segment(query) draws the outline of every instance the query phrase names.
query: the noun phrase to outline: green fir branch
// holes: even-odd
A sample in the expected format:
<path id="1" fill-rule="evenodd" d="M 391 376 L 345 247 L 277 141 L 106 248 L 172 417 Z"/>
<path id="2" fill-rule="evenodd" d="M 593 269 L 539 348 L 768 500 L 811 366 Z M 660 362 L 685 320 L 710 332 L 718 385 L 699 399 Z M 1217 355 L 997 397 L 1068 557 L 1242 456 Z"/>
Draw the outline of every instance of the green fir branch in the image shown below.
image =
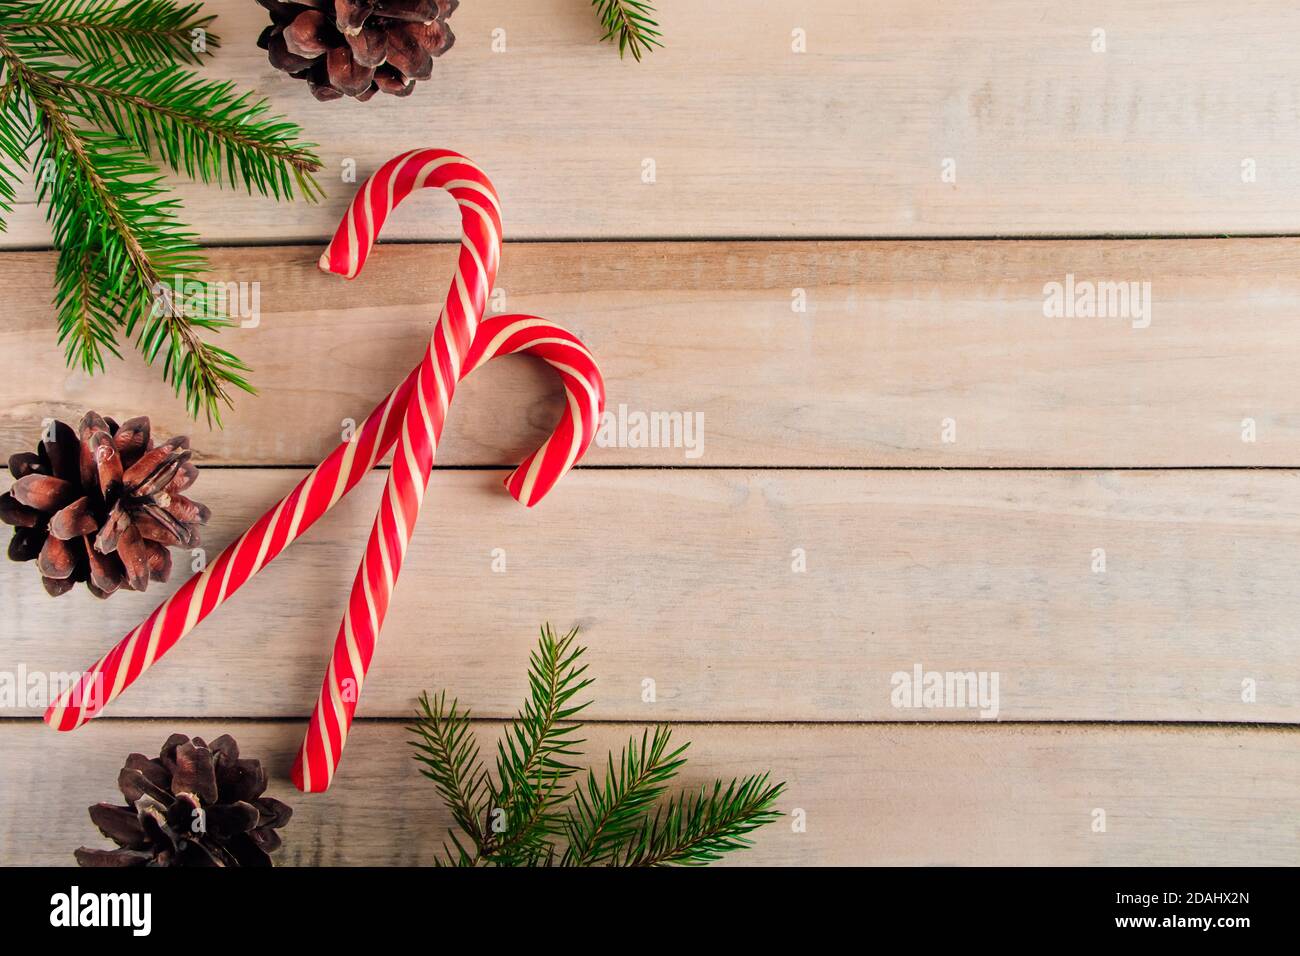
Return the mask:
<path id="1" fill-rule="evenodd" d="M 685 763 L 686 745 L 670 750 L 671 731 L 661 726 L 631 739 L 617 758 L 608 754 L 603 781 L 591 771 L 570 791 L 563 784 L 577 771 L 566 759 L 575 754 L 580 726 L 573 718 L 588 704 L 571 705 L 572 697 L 590 684 L 579 661 L 587 648 L 575 645 L 576 629 L 559 639 L 546 626 L 529 665 L 530 698 L 503 736 L 496 759 L 497 783 L 482 769 L 468 714 L 442 692 L 432 699 L 424 694 L 412 730 L 422 773 L 434 781 L 464 839 L 453 829 L 440 866 L 642 866 L 703 865 L 751 845 L 748 835 L 781 815 L 773 806 L 785 788 L 765 774 L 713 785 L 655 806 Z M 497 824 L 505 812 L 505 827 Z"/>
<path id="2" fill-rule="evenodd" d="M 692 794 L 673 798 L 650 819 L 645 822 L 639 832 L 622 853 L 619 865 L 633 867 L 683 865 L 702 865 L 719 860 L 725 853 L 747 848 L 753 844 L 746 835 L 779 817 L 780 813 L 771 808 L 784 790 L 784 783 L 770 784 L 768 773 L 732 781 L 724 787 L 721 780 Z"/>
<path id="3" fill-rule="evenodd" d="M 662 48 L 661 33 L 653 16 L 655 9 L 647 0 L 592 0 L 592 6 L 596 8 L 599 19 L 606 31 L 601 41 L 616 40 L 621 58 L 628 51 L 638 63 L 644 54 L 656 47 Z"/>
<path id="4" fill-rule="evenodd" d="M 0 86 L 0 160 L 0 209 L 0 232 L 7 227 L 7 215 L 12 212 L 18 179 L 27 170 L 29 149 L 36 136 L 35 126 L 28 101 L 20 93 L 13 71 L 6 69 L 4 82 Z"/>
<path id="5" fill-rule="evenodd" d="M 419 700 L 420 709 L 415 724 L 408 728 L 418 739 L 409 743 L 418 750 L 415 757 L 422 765 L 421 772 L 433 782 L 451 811 L 454 821 L 477 846 L 485 841 L 484 820 L 488 810 L 488 779 L 480 759 L 478 745 L 471 730 L 469 710 L 460 711 L 454 698 L 449 705 L 444 690 L 431 700 L 427 694 L 422 694 Z M 467 862 L 473 858 L 452 830 L 449 835 L 456 848 L 454 855 L 448 848 L 448 858 Z"/>
<path id="6" fill-rule="evenodd" d="M 542 849 L 546 839 L 562 829 L 564 817 L 556 808 L 561 783 L 579 769 L 566 761 L 580 753 L 576 748 L 585 741 L 576 737 L 580 726 L 571 722 L 591 701 L 572 705 L 573 698 L 593 682 L 583 676 L 587 667 L 576 663 L 586 648 L 575 646 L 577 628 L 558 639 L 548 626 L 542 629 L 538 647 L 531 655 L 528 676 L 530 695 L 498 744 L 496 764 L 498 786 L 492 793 L 493 811 L 504 815 L 505 836 L 490 842 L 487 854 L 517 860 L 521 855 L 530 859 Z"/>
<path id="7" fill-rule="evenodd" d="M 151 64 L 200 63 L 204 54 L 219 46 L 219 38 L 207 31 L 215 16 L 202 16 L 200 3 L 179 5 L 171 0 L 32 0 L 6 0 L 0 4 L 0 31 L 8 36 L 12 45 L 25 57 L 65 56 L 80 61 L 113 61 Z"/>
<path id="8" fill-rule="evenodd" d="M 55 306 L 67 363 L 91 373 L 104 370 L 106 354 L 117 356 L 119 335 L 134 339 L 135 346 L 184 400 L 191 415 L 219 425 L 222 407 L 231 407 L 233 390 L 252 391 L 243 361 L 204 338 L 231 324 L 213 311 L 205 296 L 185 292 L 207 268 L 197 240 L 179 219 L 180 206 L 164 185 L 156 161 L 199 181 L 235 186 L 280 199 L 321 196 L 313 175 L 321 166 L 311 144 L 299 142 L 300 128 L 269 112 L 265 103 L 225 82 L 208 81 L 176 64 L 197 62 L 216 39 L 204 31 L 202 51 L 191 46 L 191 36 L 211 23 L 197 4 L 182 5 L 172 0 L 38 0 L 0 0 L 0 213 L 0 226 L 12 207 L 15 181 L 33 151 L 37 201 L 44 208 L 59 255 L 55 273 Z"/>
<path id="9" fill-rule="evenodd" d="M 220 421 L 220 404 L 231 405 L 229 387 L 252 390 L 241 374 L 247 367 L 228 352 L 202 340 L 198 330 L 220 330 L 229 323 L 195 308 L 202 300 L 183 300 L 172 294 L 178 283 L 205 270 L 205 261 L 195 239 L 175 218 L 180 203 L 168 197 L 153 166 L 131 144 L 112 134 L 73 129 L 66 115 L 40 94 L 35 98 L 44 133 L 42 148 L 37 157 L 37 200 L 44 205 L 60 255 L 55 276 L 60 337 L 71 363 L 80 364 L 88 373 L 104 369 L 103 346 L 115 339 L 118 328 L 136 339 L 136 346 L 151 365 L 161 357 L 163 376 L 179 395 L 184 392 L 190 414 Z"/>
<path id="10" fill-rule="evenodd" d="M 59 342 L 65 346 L 65 362 L 71 367 L 81 367 L 88 375 L 104 369 L 103 352 L 107 351 L 117 358 L 122 358 L 116 340 L 120 319 L 117 313 L 105 307 L 115 303 L 100 296 L 91 281 L 95 264 L 89 250 L 83 250 L 80 255 L 60 255 L 55 272 L 55 301 L 58 308 Z"/>
<path id="11" fill-rule="evenodd" d="M 611 753 L 604 782 L 598 785 L 594 772 L 588 771 L 586 785 L 575 788 L 566 824 L 568 846 L 564 859 L 566 865 L 592 865 L 612 855 L 639 829 L 643 814 L 666 791 L 667 785 L 686 762 L 684 756 L 688 743 L 668 753 L 671 729 L 661 726 L 655 728 L 653 738 L 644 730 L 638 749 L 634 737 L 622 753 L 617 768 Z"/>
<path id="12" fill-rule="evenodd" d="M 248 190 L 279 199 L 292 199 L 296 189 L 308 200 L 320 198 L 319 189 L 309 174 L 321 165 L 310 144 L 295 143 L 298 126 L 276 117 L 268 117 L 268 103 L 237 91 L 233 83 L 206 80 L 187 70 L 175 67 L 156 68 L 106 63 L 49 72 L 52 85 L 76 105 L 80 116 L 133 142 L 142 152 L 154 154 L 175 171 L 207 183 L 243 184 Z"/>

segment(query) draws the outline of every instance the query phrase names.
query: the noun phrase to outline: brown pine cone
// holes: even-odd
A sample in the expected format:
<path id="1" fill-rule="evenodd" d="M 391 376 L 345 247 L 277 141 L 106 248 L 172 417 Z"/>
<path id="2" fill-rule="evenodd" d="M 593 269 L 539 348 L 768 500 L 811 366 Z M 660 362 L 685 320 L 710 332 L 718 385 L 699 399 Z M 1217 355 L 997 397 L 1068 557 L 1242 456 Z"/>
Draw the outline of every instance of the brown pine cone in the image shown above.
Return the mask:
<path id="1" fill-rule="evenodd" d="M 128 802 L 123 806 L 103 802 L 88 808 L 92 822 L 119 847 L 111 850 L 82 847 L 74 852 L 81 867 L 184 866 L 272 866 L 270 855 L 283 844 L 277 830 L 288 822 L 293 812 L 286 804 L 264 795 L 268 777 L 258 760 L 240 759 L 237 743 L 227 734 L 208 744 L 201 738 L 175 734 L 165 742 L 159 758 L 150 759 L 139 753 L 129 755 L 118 777 L 118 787 Z"/>
<path id="2" fill-rule="evenodd" d="M 188 437 L 179 436 L 153 447 L 148 417 L 133 418 L 120 425 L 91 411 L 82 418 L 77 432 L 63 422 L 52 422 L 50 438 L 42 441 L 36 451 L 11 455 L 8 466 L 15 482 L 0 498 L 0 520 L 16 528 L 7 553 L 15 562 L 35 559 L 47 593 L 57 597 L 83 581 L 95 596 L 105 598 L 120 588 L 144 591 L 150 580 L 166 582 L 171 570 L 170 546 L 195 547 L 199 541 L 198 528 L 209 519 L 209 509 L 182 494 L 195 480 L 199 471 L 191 460 Z"/>
<path id="3" fill-rule="evenodd" d="M 457 8 L 460 0 L 256 0 L 270 11 L 272 22 L 258 38 L 258 46 L 267 50 L 270 64 L 296 78 L 305 79 L 313 95 L 320 101 L 337 99 L 346 95 L 364 101 L 380 90 L 396 96 L 408 96 L 414 89 L 415 81 L 431 77 L 433 60 L 451 47 L 455 38 L 445 21 Z"/>

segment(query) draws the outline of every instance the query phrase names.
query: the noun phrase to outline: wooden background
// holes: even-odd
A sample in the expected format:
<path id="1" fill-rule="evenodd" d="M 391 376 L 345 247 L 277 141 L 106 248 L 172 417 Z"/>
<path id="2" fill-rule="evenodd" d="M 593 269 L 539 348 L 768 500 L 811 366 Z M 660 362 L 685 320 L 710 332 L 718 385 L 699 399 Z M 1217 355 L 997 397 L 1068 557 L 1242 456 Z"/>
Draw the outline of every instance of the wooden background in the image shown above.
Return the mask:
<path id="1" fill-rule="evenodd" d="M 790 786 L 780 808 L 806 811 L 806 833 L 784 821 L 762 831 L 747 863 L 1300 863 L 1300 583 L 1300 241 L 1300 10 L 1280 0 L 1224 11 L 1209 0 L 919 5 L 899 0 L 659 2 L 667 46 L 640 64 L 617 61 L 583 0 L 470 0 L 451 19 L 458 42 L 412 99 L 317 104 L 252 45 L 265 15 L 251 0 L 208 0 L 224 43 L 208 71 L 256 88 L 321 143 L 327 201 L 289 206 L 182 183 L 187 218 L 211 245 L 214 277 L 261 283 L 261 325 L 221 335 L 253 367 L 260 398 L 242 398 L 220 433 L 186 424 L 180 402 L 134 356 L 94 380 L 64 369 L 52 329 L 48 233 L 28 191 L 0 242 L 0 436 L 7 451 L 28 447 L 46 416 L 153 413 L 158 433 L 191 430 L 205 466 L 194 495 L 215 511 L 204 544 L 219 549 L 299 479 L 416 359 L 451 271 L 456 216 L 434 196 L 402 206 L 385 236 L 416 241 L 379 250 L 354 284 L 319 274 L 314 261 L 353 193 L 340 174 L 353 161 L 360 179 L 402 148 L 458 148 L 488 169 L 503 198 L 507 243 L 498 284 L 509 310 L 542 313 L 582 334 L 602 362 L 612 407 L 704 414 L 704 449 L 597 448 L 539 509 L 524 511 L 498 488 L 502 475 L 555 421 L 561 394 L 547 371 L 520 358 L 494 363 L 461 389 L 345 760 L 329 794 L 299 796 L 287 779 L 377 498 L 377 474 L 86 729 L 57 736 L 28 707 L 0 710 L 0 863 L 67 863 L 78 844 L 101 845 L 84 807 L 109 798 L 124 754 L 155 749 L 169 733 L 232 734 L 274 770 L 273 793 L 295 805 L 283 863 L 430 863 L 449 820 L 407 754 L 402 726 L 420 690 L 448 686 L 476 711 L 486 743 L 522 699 L 525 657 L 541 622 L 582 626 L 596 683 L 591 748 L 596 754 L 660 719 L 694 742 L 687 782 L 769 768 Z M 86 666 L 179 583 L 98 603 L 83 590 L 50 601 L 30 566 L 0 566 L 0 671 L 64 672 Z M 999 721 L 965 710 L 899 710 L 890 705 L 891 673 L 925 669 L 1000 673 Z M 1152 322 L 1043 316 L 1043 285 L 1065 279 L 1152 283 Z M 791 52 L 792 30 L 806 31 L 807 53 Z"/>

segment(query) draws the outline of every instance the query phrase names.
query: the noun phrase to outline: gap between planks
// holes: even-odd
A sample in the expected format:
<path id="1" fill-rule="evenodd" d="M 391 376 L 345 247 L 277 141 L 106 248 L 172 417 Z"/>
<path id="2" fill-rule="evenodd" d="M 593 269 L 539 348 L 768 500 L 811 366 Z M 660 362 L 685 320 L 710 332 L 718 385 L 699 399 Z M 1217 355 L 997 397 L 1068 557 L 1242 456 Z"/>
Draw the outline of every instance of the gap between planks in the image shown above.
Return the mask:
<path id="1" fill-rule="evenodd" d="M 986 727 L 995 732 L 998 728 L 1051 727 L 1116 727 L 1262 730 L 1288 732 L 1300 730 L 1300 722 L 1173 720 L 1166 721 L 1137 719 L 1093 720 L 1066 719 L 1050 720 L 998 720 L 958 719 L 943 721 L 894 721 L 874 719 L 855 720 L 802 718 L 798 719 L 668 719 L 650 723 L 640 718 L 612 719 L 577 719 L 582 726 L 614 727 L 664 724 L 674 728 L 700 726 L 850 727 L 867 726 L 904 726 L 924 728 L 963 727 Z M 94 723 L 115 722 L 127 723 L 196 720 L 215 723 L 254 724 L 283 724 L 306 723 L 311 715 L 305 713 L 300 715 L 257 716 L 183 715 L 116 716 L 107 714 L 94 718 Z M 353 725 L 364 723 L 407 725 L 415 719 L 417 712 L 413 710 L 410 716 L 385 716 L 355 717 Z M 499 725 L 512 719 L 514 715 L 489 713 L 469 717 L 467 722 L 477 725 Z M 0 727 L 9 724 L 43 724 L 39 716 L 0 716 Z"/>
<path id="2" fill-rule="evenodd" d="M 1277 239 L 1300 239 L 1300 232 L 1262 232 L 1226 233 L 1188 233 L 1136 234 L 1114 233 L 1082 234 L 900 235 L 801 235 L 797 236 L 757 235 L 686 236 L 635 234 L 623 236 L 580 236 L 556 238 L 509 238 L 510 245 L 585 245 L 592 246 L 641 243 L 658 243 L 682 245 L 720 243 L 737 244 L 779 242 L 798 243 L 978 243 L 992 244 L 1030 241 L 1043 242 L 1147 242 L 1205 240 L 1223 241 Z M 304 239 L 259 241 L 251 239 L 203 242 L 201 247 L 206 250 L 251 249 L 267 250 L 310 246 L 312 241 Z M 417 246 L 458 247 L 460 240 L 407 238 L 382 238 L 376 245 L 382 247 Z M 0 246 L 0 256 L 9 253 L 36 253 L 57 251 L 51 243 Z M 322 249 L 329 245 L 331 236 L 323 235 L 318 239 Z"/>

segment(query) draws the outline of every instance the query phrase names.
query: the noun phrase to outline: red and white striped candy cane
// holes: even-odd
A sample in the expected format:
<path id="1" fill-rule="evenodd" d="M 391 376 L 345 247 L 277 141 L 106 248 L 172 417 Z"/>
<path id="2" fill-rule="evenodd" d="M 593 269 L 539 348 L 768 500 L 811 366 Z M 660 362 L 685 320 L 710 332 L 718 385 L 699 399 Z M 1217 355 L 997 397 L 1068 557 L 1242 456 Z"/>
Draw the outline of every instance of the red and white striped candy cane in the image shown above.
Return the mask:
<path id="1" fill-rule="evenodd" d="M 406 196 L 423 185 L 447 188 L 461 208 L 462 238 L 456 273 L 417 374 L 415 386 L 406 408 L 384 491 L 339 628 L 336 645 L 306 741 L 292 772 L 296 786 L 307 792 L 328 788 L 345 737 L 344 698 L 353 707 L 378 638 L 418 515 L 449 406 L 494 282 L 500 255 L 501 225 L 497 197 L 486 176 L 461 156 L 440 151 L 417 151 L 397 157 L 382 167 L 360 188 L 326 252 L 320 258 L 321 269 L 352 279 L 360 272 L 390 211 Z M 338 723 L 333 736 L 323 726 L 327 709 Z M 339 681 L 350 681 L 349 693 L 344 694 Z"/>
<path id="2" fill-rule="evenodd" d="M 460 377 L 503 354 L 531 354 L 544 360 L 561 374 L 567 403 L 553 434 L 506 478 L 505 484 L 513 497 L 530 507 L 538 502 L 589 448 L 604 406 L 604 384 L 592 356 L 577 337 L 542 318 L 516 315 L 483 320 L 463 363 Z M 338 766 L 400 564 L 402 551 L 397 551 L 391 577 L 380 578 L 370 572 L 370 563 L 384 540 L 394 540 L 396 529 L 386 523 L 388 511 L 382 508 L 356 581 L 305 737 L 291 773 L 296 787 L 307 792 L 327 790 Z M 391 491 L 397 461 L 389 475 Z M 435 428 L 432 441 L 435 447 L 439 432 Z M 383 503 L 392 501 L 392 493 L 387 493 Z"/>
<path id="3" fill-rule="evenodd" d="M 400 418 L 390 412 L 405 403 L 415 380 L 418 367 L 365 419 L 349 442 L 342 444 L 211 563 L 162 604 L 84 674 L 45 714 L 45 721 L 57 730 L 73 730 L 98 713 L 186 634 L 339 501 L 395 445 Z M 585 405 L 594 394 L 597 404 L 596 421 L 604 405 L 603 382 L 587 349 L 568 332 L 530 316 L 508 316 L 485 320 L 466 360 L 466 374 L 498 355 L 527 352 L 545 359 L 563 374 L 568 408 L 551 438 L 504 480 L 512 496 L 531 507 L 585 451 L 591 440 L 591 414 Z M 581 434 L 576 436 L 570 423 L 575 416 L 582 422 Z"/>
<path id="4" fill-rule="evenodd" d="M 416 380 L 415 370 L 373 410 L 349 440 L 339 445 L 288 494 L 261 516 L 246 532 L 166 600 L 92 666 L 46 710 L 44 721 L 56 730 L 71 731 L 95 716 L 200 622 L 302 534 L 359 482 L 395 443 L 402 415 Z"/>
<path id="5" fill-rule="evenodd" d="M 412 405 L 411 397 L 426 362 L 422 362 L 368 417 L 349 442 L 341 444 L 287 496 L 265 514 L 203 571 L 193 577 L 94 665 L 45 712 L 45 722 L 59 730 L 73 730 L 103 709 L 215 608 L 301 534 L 360 480 L 395 443 Z M 488 177 L 466 158 L 449 150 L 413 150 L 389 161 L 361 187 L 320 266 L 352 279 L 365 261 L 380 226 L 393 206 L 412 190 L 426 184 L 446 187 L 462 202 L 462 226 L 482 237 L 488 230 L 485 221 L 493 224 L 483 248 L 490 253 L 482 262 L 494 277 L 499 258 L 499 204 Z M 469 243 L 464 242 L 460 255 L 460 266 L 447 301 L 458 300 Z M 491 208 L 484 214 L 478 200 Z"/>
<path id="6" fill-rule="evenodd" d="M 548 360 L 565 375 L 570 411 L 550 439 L 506 480 L 512 494 L 527 505 L 534 504 L 588 447 L 593 426 L 583 414 L 581 429 L 571 427 L 575 393 L 568 377 L 587 378 L 584 394 L 597 396 L 596 418 L 603 408 L 603 385 L 585 349 L 569 334 L 534 317 L 497 318 L 485 324 L 496 332 L 479 347 L 473 333 L 499 260 L 500 210 L 488 178 L 465 158 L 449 151 L 416 150 L 391 160 L 364 185 L 321 262 L 322 267 L 350 278 L 358 273 L 388 212 L 404 196 L 423 185 L 438 185 L 451 191 L 461 205 L 465 231 L 457 274 L 432 342 L 421 364 L 367 417 L 350 442 L 344 443 L 202 572 L 193 577 L 102 658 L 46 712 L 45 721 L 59 730 L 72 730 L 97 714 L 187 633 L 346 494 L 395 442 L 403 441 L 396 460 L 405 463 L 406 494 L 412 490 L 410 459 L 419 449 L 408 437 L 411 421 L 432 424 L 428 416 L 433 386 L 448 399 L 460 375 L 499 354 L 528 350 Z M 391 509 L 394 484 L 391 472 L 385 499 L 391 523 L 398 517 Z M 421 497 L 428 468 L 416 463 L 424 476 L 414 494 Z M 467 269 L 476 277 L 472 287 L 464 281 Z M 386 545 L 405 540 L 377 542 L 381 558 Z"/>

